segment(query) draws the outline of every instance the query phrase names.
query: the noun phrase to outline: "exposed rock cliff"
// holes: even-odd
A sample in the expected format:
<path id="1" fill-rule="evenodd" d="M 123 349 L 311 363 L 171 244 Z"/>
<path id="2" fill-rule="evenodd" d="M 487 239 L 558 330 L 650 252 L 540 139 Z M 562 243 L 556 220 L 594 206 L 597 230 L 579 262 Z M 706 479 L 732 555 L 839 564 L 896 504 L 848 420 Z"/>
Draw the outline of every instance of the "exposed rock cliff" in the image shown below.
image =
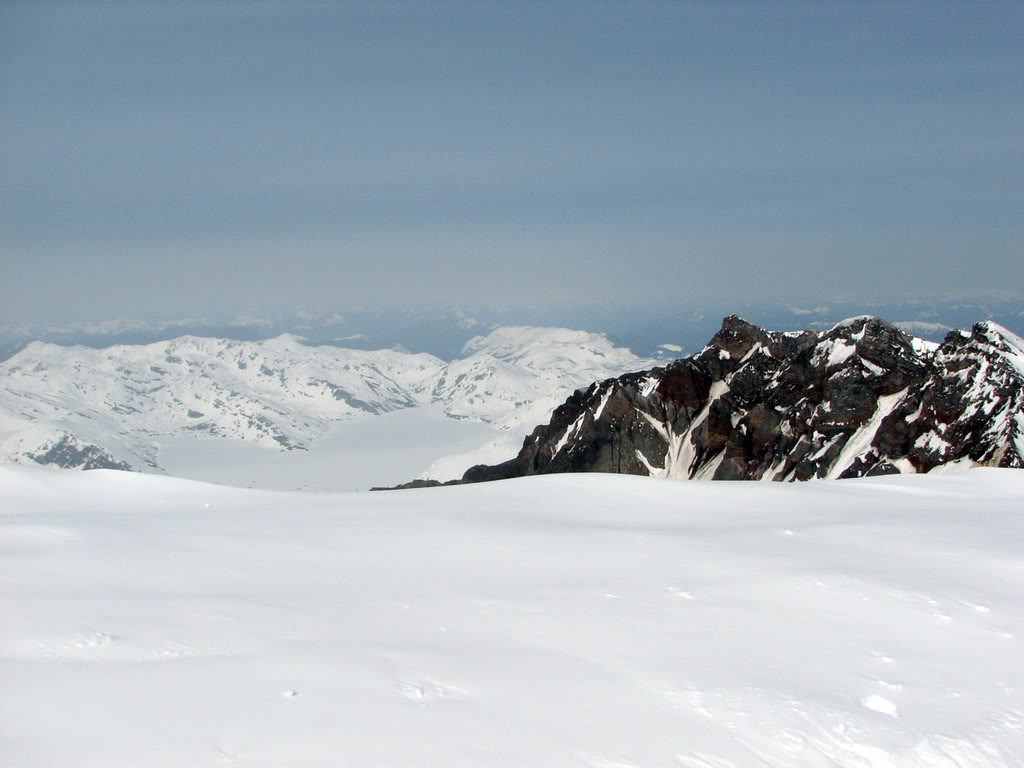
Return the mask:
<path id="1" fill-rule="evenodd" d="M 927 471 L 954 463 L 1024 468 L 1024 341 L 995 323 L 978 323 L 971 332 L 951 331 L 941 345 L 916 339 L 878 317 L 853 317 L 824 332 L 772 333 L 731 315 L 701 353 L 666 366 L 599 382 L 577 391 L 554 411 L 549 424 L 537 427 L 514 459 L 495 466 L 476 466 L 465 472 L 464 483 L 543 473 L 601 471 L 682 478 L 799 480 Z"/>

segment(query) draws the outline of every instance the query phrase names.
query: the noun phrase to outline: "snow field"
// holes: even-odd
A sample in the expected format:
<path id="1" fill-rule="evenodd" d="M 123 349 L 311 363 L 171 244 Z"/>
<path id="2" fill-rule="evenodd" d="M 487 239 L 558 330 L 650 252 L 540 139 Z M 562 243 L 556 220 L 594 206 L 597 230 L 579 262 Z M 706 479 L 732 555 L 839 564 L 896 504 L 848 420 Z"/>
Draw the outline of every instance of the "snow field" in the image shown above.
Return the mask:
<path id="1" fill-rule="evenodd" d="M 271 493 L 119 472 L 60 473 L 0 466 L 0 748 L 5 766 L 523 766 L 869 766 L 1021 766 L 1024 762 L 1024 546 L 1024 472 L 989 470 L 795 485 L 683 482 L 605 475 L 546 476 L 491 484 L 376 494 Z"/>

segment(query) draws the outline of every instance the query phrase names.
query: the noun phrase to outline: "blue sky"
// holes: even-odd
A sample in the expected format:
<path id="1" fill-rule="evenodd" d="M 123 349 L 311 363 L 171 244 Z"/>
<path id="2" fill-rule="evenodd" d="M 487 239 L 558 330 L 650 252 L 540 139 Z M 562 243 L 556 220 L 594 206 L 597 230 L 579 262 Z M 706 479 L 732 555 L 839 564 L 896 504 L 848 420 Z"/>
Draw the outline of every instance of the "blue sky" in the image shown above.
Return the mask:
<path id="1" fill-rule="evenodd" d="M 856 2 L 95 3 L 9 2 L 0 5 L 0 322 L 208 313 L 265 307 L 319 310 L 440 304 L 689 303 L 738 297 L 812 301 L 821 297 L 1020 292 L 1024 271 L 1024 3 Z"/>

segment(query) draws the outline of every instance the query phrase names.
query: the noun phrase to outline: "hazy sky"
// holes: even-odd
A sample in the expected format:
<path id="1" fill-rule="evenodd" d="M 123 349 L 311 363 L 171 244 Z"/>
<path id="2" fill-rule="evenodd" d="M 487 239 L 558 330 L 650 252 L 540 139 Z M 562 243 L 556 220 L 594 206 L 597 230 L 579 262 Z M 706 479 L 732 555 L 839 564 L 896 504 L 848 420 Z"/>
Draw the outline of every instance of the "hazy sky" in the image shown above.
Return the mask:
<path id="1" fill-rule="evenodd" d="M 1022 290 L 1024 277 L 1024 2 L 615 2 L 113 3 L 6 2 L 0 8 L 0 322 L 191 314 L 265 307 L 322 310 L 362 305 L 679 301 L 759 296 L 812 301 L 818 296 Z"/>

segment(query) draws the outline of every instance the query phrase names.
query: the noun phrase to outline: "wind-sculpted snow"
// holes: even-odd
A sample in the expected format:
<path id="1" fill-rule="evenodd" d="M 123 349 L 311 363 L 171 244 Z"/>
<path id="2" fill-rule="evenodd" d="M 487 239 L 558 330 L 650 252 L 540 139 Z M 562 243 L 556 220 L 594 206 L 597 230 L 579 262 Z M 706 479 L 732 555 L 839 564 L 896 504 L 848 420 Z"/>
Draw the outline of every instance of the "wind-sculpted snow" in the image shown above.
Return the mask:
<path id="1" fill-rule="evenodd" d="M 462 359 L 447 363 L 433 356 L 389 350 L 370 351 L 308 346 L 292 335 L 255 343 L 191 336 L 143 346 L 117 346 L 100 349 L 34 343 L 0 365 L 0 460 L 87 468 L 102 467 L 159 470 L 161 443 L 188 435 L 224 438 L 224 451 L 232 440 L 288 451 L 310 449 L 334 424 L 357 416 L 378 415 L 433 403 L 453 418 L 485 421 L 521 437 L 577 386 L 653 363 L 614 346 L 602 335 L 555 329 L 515 327 L 472 339 Z M 434 457 L 445 455 L 444 446 L 437 446 Z"/>
<path id="2" fill-rule="evenodd" d="M 1024 751 L 1024 515 L 1024 473 L 993 469 L 794 485 L 660 482 L 638 477 L 580 474 L 384 494 L 315 494 L 254 492 L 123 472 L 56 473 L 25 467 L 0 467 L 0 750 L 5 768 L 104 766 L 612 766 L 696 768 L 1020 768 Z"/>

